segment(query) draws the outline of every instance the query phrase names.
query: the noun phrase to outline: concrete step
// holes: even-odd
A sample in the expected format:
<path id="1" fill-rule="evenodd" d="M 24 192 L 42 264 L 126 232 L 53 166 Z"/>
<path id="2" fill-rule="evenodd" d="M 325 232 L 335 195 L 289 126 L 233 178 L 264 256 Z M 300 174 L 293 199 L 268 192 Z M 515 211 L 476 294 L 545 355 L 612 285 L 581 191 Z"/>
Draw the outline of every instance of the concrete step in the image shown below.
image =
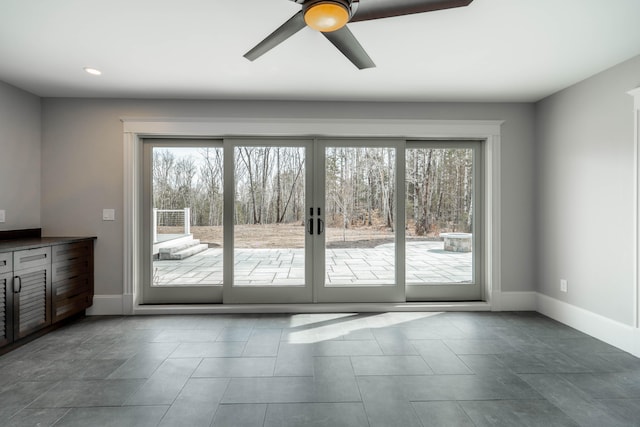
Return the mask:
<path id="1" fill-rule="evenodd" d="M 198 244 L 188 246 L 188 247 L 178 250 L 170 252 L 160 252 L 160 260 L 182 260 L 196 254 L 204 251 L 208 249 L 208 245 L 204 244 L 196 243 Z"/>
<path id="2" fill-rule="evenodd" d="M 171 246 L 167 246 L 159 249 L 159 260 L 182 260 L 196 254 L 208 249 L 208 244 L 200 244 L 200 240 L 191 238 L 187 240 L 182 240 Z"/>
<path id="3" fill-rule="evenodd" d="M 184 240 L 174 245 L 164 247 L 159 249 L 159 254 L 169 254 L 181 251 L 200 244 L 200 240 L 191 238 L 191 239 L 184 241 Z"/>
<path id="4" fill-rule="evenodd" d="M 189 234 L 187 235 L 158 235 L 158 241 L 153 243 L 153 253 L 156 258 L 159 254 L 159 249 L 174 246 L 189 242 L 193 240 L 193 234 Z"/>

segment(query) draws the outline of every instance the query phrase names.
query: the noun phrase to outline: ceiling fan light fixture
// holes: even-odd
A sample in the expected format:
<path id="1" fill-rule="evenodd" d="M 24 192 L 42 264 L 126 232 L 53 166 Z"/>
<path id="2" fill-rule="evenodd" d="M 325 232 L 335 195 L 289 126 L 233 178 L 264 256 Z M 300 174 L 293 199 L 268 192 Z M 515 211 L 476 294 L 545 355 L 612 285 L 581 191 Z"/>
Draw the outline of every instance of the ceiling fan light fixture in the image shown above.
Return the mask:
<path id="1" fill-rule="evenodd" d="M 306 25 L 315 30 L 322 32 L 332 32 L 344 27 L 350 18 L 348 7 L 341 2 L 337 1 L 320 1 L 310 5 L 304 12 L 304 18 Z"/>

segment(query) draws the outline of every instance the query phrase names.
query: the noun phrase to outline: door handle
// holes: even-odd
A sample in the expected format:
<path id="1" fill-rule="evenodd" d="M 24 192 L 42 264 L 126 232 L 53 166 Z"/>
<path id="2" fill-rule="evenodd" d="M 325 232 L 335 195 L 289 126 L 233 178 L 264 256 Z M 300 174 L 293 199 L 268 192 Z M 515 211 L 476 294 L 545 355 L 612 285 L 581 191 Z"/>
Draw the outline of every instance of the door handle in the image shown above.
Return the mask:
<path id="1" fill-rule="evenodd" d="M 310 235 L 313 235 L 313 220 L 311 217 L 308 221 L 308 231 Z"/>
<path id="2" fill-rule="evenodd" d="M 14 279 L 13 286 L 13 290 L 16 294 L 21 292 L 22 285 L 22 281 L 20 276 L 15 276 Z M 16 289 L 16 282 L 20 283 L 19 284 L 19 286 L 17 290 Z"/>
<path id="3" fill-rule="evenodd" d="M 317 234 L 319 235 L 323 233 L 324 231 L 324 222 L 323 220 L 319 218 L 318 221 L 318 225 Z"/>

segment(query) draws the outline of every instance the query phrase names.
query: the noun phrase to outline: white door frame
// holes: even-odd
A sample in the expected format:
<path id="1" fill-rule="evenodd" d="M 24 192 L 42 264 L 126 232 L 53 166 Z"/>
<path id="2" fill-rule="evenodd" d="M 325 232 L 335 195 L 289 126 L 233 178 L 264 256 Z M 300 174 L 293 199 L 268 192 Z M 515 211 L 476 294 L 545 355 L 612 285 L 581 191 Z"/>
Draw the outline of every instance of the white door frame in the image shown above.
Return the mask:
<path id="1" fill-rule="evenodd" d="M 124 202 L 123 292 L 123 314 L 134 314 L 139 304 L 139 296 L 142 279 L 142 231 L 139 225 L 142 212 L 142 184 L 137 170 L 142 153 L 142 139 L 152 137 L 207 137 L 220 138 L 233 136 L 244 137 L 293 137 L 318 136 L 335 138 L 371 137 L 382 138 L 427 139 L 431 138 L 446 139 L 457 138 L 482 140 L 485 144 L 485 197 L 484 250 L 486 254 L 484 270 L 485 297 L 493 310 L 501 310 L 500 296 L 501 284 L 500 163 L 501 125 L 504 121 L 494 120 L 418 120 L 374 119 L 246 119 L 179 118 L 171 119 L 122 118 L 124 134 Z"/>
<path id="2" fill-rule="evenodd" d="M 635 226 L 634 239 L 634 320 L 633 318 L 636 338 L 636 350 L 635 354 L 640 354 L 640 164 L 640 86 L 628 92 L 634 99 L 634 171 L 635 177 L 634 184 L 635 188 L 634 195 L 635 199 L 634 204 L 634 225 Z"/>

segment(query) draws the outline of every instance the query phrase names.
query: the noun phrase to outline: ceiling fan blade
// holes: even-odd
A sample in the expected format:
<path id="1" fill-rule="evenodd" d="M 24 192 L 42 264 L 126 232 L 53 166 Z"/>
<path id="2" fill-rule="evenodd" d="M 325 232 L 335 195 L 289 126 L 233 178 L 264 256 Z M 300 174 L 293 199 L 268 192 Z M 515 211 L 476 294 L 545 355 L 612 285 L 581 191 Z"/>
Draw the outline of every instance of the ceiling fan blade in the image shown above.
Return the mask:
<path id="1" fill-rule="evenodd" d="M 282 25 L 257 45 L 245 54 L 244 57 L 252 61 L 253 61 L 281 43 L 296 33 L 306 26 L 304 19 L 303 12 L 300 11 Z"/>
<path id="2" fill-rule="evenodd" d="M 468 6 L 473 0 L 360 0 L 354 15 L 349 22 L 354 22 L 392 17 L 433 11 L 452 8 Z"/>
<path id="3" fill-rule="evenodd" d="M 371 68 L 376 67 L 374 63 L 346 25 L 338 30 L 331 32 L 321 33 L 337 48 L 359 69 Z"/>

